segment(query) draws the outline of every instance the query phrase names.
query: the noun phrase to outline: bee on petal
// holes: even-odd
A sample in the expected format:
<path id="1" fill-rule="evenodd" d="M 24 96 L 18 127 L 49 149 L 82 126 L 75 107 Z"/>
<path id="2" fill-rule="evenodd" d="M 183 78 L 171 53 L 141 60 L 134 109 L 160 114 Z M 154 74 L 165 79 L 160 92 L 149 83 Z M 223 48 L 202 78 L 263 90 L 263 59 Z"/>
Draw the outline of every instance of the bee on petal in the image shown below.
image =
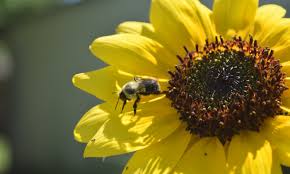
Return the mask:
<path id="1" fill-rule="evenodd" d="M 127 102 L 133 99 L 135 99 L 133 106 L 134 111 L 134 115 L 136 115 L 137 107 L 137 106 L 141 99 L 141 96 L 154 95 L 162 94 L 165 93 L 161 91 L 160 85 L 156 78 L 148 78 L 134 77 L 134 80 L 127 82 L 122 88 L 119 94 L 119 97 L 115 108 L 115 110 L 117 106 L 120 98 L 123 102 L 122 108 L 122 112 Z"/>

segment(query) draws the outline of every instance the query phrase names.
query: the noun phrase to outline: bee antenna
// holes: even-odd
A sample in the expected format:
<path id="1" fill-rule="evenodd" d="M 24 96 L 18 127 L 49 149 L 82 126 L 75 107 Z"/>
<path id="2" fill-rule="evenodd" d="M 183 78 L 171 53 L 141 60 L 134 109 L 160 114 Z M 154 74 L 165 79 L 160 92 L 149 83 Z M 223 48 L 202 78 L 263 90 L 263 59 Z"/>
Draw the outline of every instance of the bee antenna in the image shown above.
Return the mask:
<path id="1" fill-rule="evenodd" d="M 116 104 L 115 109 L 115 111 L 117 107 L 119 102 L 120 97 L 119 96 Z"/>

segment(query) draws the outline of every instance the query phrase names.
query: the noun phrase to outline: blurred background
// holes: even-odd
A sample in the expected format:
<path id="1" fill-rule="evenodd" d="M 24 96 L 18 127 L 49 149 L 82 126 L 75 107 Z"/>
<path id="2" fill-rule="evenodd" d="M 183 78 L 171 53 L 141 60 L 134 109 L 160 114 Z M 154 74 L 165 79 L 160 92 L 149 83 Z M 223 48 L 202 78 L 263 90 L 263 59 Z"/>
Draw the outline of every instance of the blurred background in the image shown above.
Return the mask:
<path id="1" fill-rule="evenodd" d="M 150 5 L 150 0 L 38 0 L 0 0 L 0 174 L 39 173 L 43 174 L 50 173 L 58 174 L 65 173 L 75 174 L 86 173 L 102 174 L 121 173 L 122 169 L 129 157 L 128 155 L 102 159 L 83 159 L 82 155 L 85 145 L 75 142 L 72 134 L 74 127 L 84 112 L 101 102 L 94 97 L 73 87 L 71 80 L 73 74 L 98 69 L 106 65 L 91 55 L 88 49 L 89 44 L 97 37 L 114 33 L 116 26 L 123 21 L 148 21 L 148 17 Z M 260 4 L 273 3 L 279 4 L 290 10 L 290 0 L 262 0 Z M 210 8 L 213 0 L 202 0 Z M 290 173 L 285 167 L 284 173 Z"/>

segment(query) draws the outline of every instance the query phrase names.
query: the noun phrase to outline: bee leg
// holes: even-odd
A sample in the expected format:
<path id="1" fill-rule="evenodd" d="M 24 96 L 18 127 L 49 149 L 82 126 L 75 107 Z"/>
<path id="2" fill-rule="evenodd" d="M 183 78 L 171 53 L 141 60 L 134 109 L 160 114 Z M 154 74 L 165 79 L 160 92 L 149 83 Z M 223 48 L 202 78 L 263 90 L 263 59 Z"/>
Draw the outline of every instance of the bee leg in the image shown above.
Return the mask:
<path id="1" fill-rule="evenodd" d="M 141 98 L 139 97 L 141 96 L 137 95 L 137 99 L 135 101 L 133 105 L 134 111 L 134 115 L 136 115 L 137 107 L 138 102 L 139 103 Z"/>
<path id="2" fill-rule="evenodd" d="M 121 112 L 122 113 L 125 106 L 127 102 L 127 100 L 124 100 Z"/>
<path id="3" fill-rule="evenodd" d="M 115 111 L 117 107 L 119 102 L 120 97 L 119 97 L 115 107 Z"/>

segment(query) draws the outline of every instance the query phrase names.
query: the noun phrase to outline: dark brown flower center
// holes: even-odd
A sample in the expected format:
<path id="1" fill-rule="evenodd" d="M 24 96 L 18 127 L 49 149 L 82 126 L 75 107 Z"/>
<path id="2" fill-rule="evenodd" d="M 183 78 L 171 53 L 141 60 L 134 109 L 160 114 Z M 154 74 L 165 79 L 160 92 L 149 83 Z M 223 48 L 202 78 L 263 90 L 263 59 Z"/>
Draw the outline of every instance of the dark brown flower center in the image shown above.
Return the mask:
<path id="1" fill-rule="evenodd" d="M 187 123 L 187 130 L 202 137 L 209 136 L 216 136 L 223 142 L 231 139 L 233 135 L 237 134 L 242 130 L 247 130 L 258 131 L 265 118 L 269 117 L 273 117 L 281 112 L 280 106 L 282 92 L 287 89 L 285 86 L 285 75 L 281 71 L 281 66 L 278 60 L 273 57 L 273 51 L 267 48 L 261 48 L 251 37 L 248 42 L 239 38 L 233 38 L 233 40 L 225 41 L 221 38 L 216 38 L 216 42 L 212 43 L 207 43 L 201 51 L 197 45 L 196 51 L 189 51 L 185 48 L 187 54 L 183 58 L 179 56 L 180 64 L 176 66 L 174 71 L 168 71 L 172 78 L 169 82 L 167 97 L 172 101 L 172 105 L 180 114 L 180 119 Z"/>

